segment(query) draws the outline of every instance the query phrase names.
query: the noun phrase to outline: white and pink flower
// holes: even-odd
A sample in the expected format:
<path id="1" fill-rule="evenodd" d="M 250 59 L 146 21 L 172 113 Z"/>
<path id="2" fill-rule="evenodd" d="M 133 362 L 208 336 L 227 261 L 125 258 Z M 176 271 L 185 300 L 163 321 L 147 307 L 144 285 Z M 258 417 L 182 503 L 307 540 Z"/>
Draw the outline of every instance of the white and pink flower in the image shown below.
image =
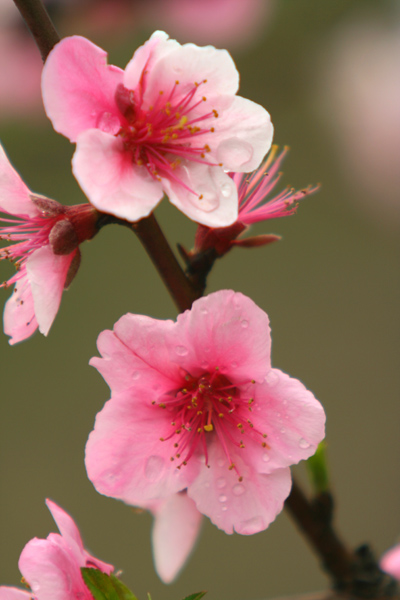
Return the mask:
<path id="1" fill-rule="evenodd" d="M 6 304 L 4 312 L 4 332 L 11 337 L 10 344 L 15 344 L 31 336 L 38 328 L 41 333 L 47 335 L 59 308 L 63 290 L 69 286 L 79 267 L 80 261 L 79 245 L 83 240 L 92 238 L 96 231 L 96 212 L 90 204 L 66 207 L 53 200 L 32 193 L 27 187 L 9 162 L 4 151 L 0 145 L 0 211 L 7 216 L 0 216 L 0 221 L 7 225 L 0 227 L 0 240 L 13 243 L 0 249 L 0 259 L 7 259 L 13 262 L 17 269 L 16 273 L 4 283 L 0 287 L 7 288 L 15 284 L 13 292 Z"/>
<path id="2" fill-rule="evenodd" d="M 325 415 L 321 405 L 301 382 L 272 367 L 270 357 L 271 342 L 268 316 L 247 297 L 229 290 L 217 292 L 194 302 L 192 309 L 179 315 L 176 322 L 156 320 L 146 316 L 127 314 L 116 323 L 113 331 L 104 331 L 99 336 L 98 347 L 102 357 L 90 360 L 111 387 L 112 397 L 97 416 L 94 431 L 90 434 L 86 449 L 87 474 L 99 492 L 130 504 L 152 509 L 158 515 L 165 502 L 184 490 L 199 511 L 227 533 L 253 534 L 267 528 L 281 510 L 292 485 L 289 466 L 311 456 L 324 436 Z M 166 533 L 170 528 L 160 526 L 161 532 L 156 537 L 155 557 L 169 546 L 174 553 L 175 540 Z M 174 576 L 167 566 L 163 576 Z"/>
<path id="3" fill-rule="evenodd" d="M 18 563 L 20 571 L 31 591 L 5 586 L 0 586 L 0 600 L 74 600 L 78 597 L 82 600 L 93 600 L 93 597 L 83 580 L 80 569 L 85 566 L 97 569 L 109 575 L 113 571 L 114 567 L 92 556 L 84 549 L 80 533 L 73 519 L 62 509 L 52 501 L 45 500 L 61 534 L 52 533 L 45 539 L 34 538 L 27 543 L 22 552 Z"/>
<path id="4" fill-rule="evenodd" d="M 273 130 L 269 115 L 262 107 L 237 95 L 239 76 L 233 61 L 228 52 L 210 46 L 200 47 L 193 44 L 181 45 L 162 32 L 155 32 L 147 42 L 137 50 L 124 71 L 107 63 L 107 54 L 84 37 L 75 36 L 63 39 L 51 52 L 43 69 L 42 88 L 45 110 L 55 129 L 77 144 L 73 160 L 73 172 L 92 204 L 99 210 L 130 221 L 136 221 L 150 214 L 166 193 L 173 204 L 193 220 L 212 227 L 227 226 L 236 220 L 238 211 L 236 186 L 226 171 L 248 172 L 256 169 L 271 145 Z"/>

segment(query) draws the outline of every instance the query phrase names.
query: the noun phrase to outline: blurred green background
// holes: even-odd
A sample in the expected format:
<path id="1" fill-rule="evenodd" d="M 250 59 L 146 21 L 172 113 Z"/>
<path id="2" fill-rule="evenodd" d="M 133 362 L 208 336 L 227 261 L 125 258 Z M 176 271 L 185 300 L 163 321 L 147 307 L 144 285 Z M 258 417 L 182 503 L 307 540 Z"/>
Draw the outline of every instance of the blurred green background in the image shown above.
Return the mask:
<path id="1" fill-rule="evenodd" d="M 255 226 L 254 231 L 281 233 L 283 241 L 261 249 L 237 249 L 218 262 L 209 280 L 208 292 L 228 287 L 251 296 L 270 316 L 273 339 L 273 365 L 302 380 L 324 405 L 327 413 L 327 440 L 332 482 L 337 500 L 337 525 L 351 547 L 370 541 L 378 556 L 400 537 L 399 378 L 399 174 L 388 167 L 396 158 L 393 140 L 382 144 L 380 119 L 388 118 L 387 135 L 400 134 L 400 121 L 377 101 L 371 120 L 362 102 L 371 98 L 365 83 L 358 95 L 357 79 L 374 75 L 370 88 L 393 100 L 393 89 L 386 90 L 378 75 L 393 58 L 400 62 L 389 42 L 400 34 L 399 3 L 386 0 L 278 0 L 246 41 L 230 47 L 241 75 L 240 94 L 265 106 L 273 117 L 276 143 L 292 147 L 284 166 L 284 182 L 298 188 L 321 181 L 321 191 L 303 202 L 296 216 Z M 0 583 L 19 585 L 18 558 L 25 543 L 34 536 L 45 537 L 56 529 L 44 503 L 45 496 L 55 500 L 76 519 L 87 547 L 101 559 L 113 563 L 140 600 L 150 591 L 154 600 L 177 600 L 192 592 L 207 588 L 209 600 L 251 600 L 323 589 L 327 582 L 315 557 L 285 512 L 266 531 L 252 537 L 228 536 L 205 520 L 199 543 L 177 582 L 165 587 L 154 573 L 150 545 L 151 516 L 135 513 L 123 503 L 98 495 L 86 477 L 83 459 L 85 443 L 97 413 L 109 397 L 108 387 L 87 361 L 96 353 L 96 337 L 127 311 L 174 319 L 177 311 L 135 236 L 123 227 L 106 227 L 93 241 L 82 246 L 83 261 L 77 277 L 66 294 L 48 338 L 38 335 L 12 348 L 3 334 L 0 338 L 1 401 L 0 433 Z M 14 166 L 31 189 L 70 205 L 86 201 L 71 173 L 70 161 L 74 148 L 67 140 L 55 133 L 40 108 L 37 115 L 29 111 L 10 117 L 4 109 L 0 124 L 0 138 Z M 153 30 L 164 26 L 154 9 L 152 18 L 140 23 L 126 20 L 123 34 L 92 29 L 90 20 L 57 20 L 60 35 L 86 34 L 109 51 L 110 62 L 124 67 L 134 51 Z M 195 226 L 165 201 L 155 212 L 171 243 L 192 246 Z M 378 29 L 378 38 L 370 33 L 358 63 L 351 54 L 363 28 Z M 381 34 L 387 53 L 386 63 L 373 65 L 380 52 L 373 45 Z M 11 277 L 11 265 L 1 264 L 1 280 Z M 304 465 L 292 469 L 305 482 Z M 373 161 L 362 163 L 370 144 Z M 179 41 L 189 41 L 189 35 L 179 34 Z M 0 290 L 4 303 L 10 292 Z"/>

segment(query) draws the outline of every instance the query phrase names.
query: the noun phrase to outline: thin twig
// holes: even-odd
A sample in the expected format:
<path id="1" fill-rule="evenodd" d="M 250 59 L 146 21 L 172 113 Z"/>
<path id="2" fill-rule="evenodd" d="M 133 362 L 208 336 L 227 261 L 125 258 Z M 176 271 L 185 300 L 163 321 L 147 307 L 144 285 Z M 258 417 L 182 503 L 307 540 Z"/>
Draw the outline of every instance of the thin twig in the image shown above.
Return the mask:
<path id="1" fill-rule="evenodd" d="M 48 55 L 56 43 L 60 42 L 60 37 L 41 0 L 13 0 L 35 40 L 41 54 L 44 63 Z"/>

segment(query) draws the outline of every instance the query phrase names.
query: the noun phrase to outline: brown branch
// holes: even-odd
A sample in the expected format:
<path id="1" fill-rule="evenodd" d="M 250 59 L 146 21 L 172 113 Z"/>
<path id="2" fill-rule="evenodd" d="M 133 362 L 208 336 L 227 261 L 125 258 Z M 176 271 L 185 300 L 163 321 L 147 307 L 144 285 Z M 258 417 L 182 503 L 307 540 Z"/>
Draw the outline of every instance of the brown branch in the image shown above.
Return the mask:
<path id="1" fill-rule="evenodd" d="M 14 0 L 15 5 L 17 6 L 39 49 L 44 63 L 49 53 L 56 43 L 60 42 L 60 37 L 41 0 Z"/>
<path id="2" fill-rule="evenodd" d="M 166 239 L 154 215 L 150 216 L 133 224 L 132 227 L 142 243 L 159 273 L 172 297 L 176 305 L 181 312 L 190 308 L 193 302 L 202 295 L 202 291 L 193 286 L 186 276 L 179 264 Z"/>

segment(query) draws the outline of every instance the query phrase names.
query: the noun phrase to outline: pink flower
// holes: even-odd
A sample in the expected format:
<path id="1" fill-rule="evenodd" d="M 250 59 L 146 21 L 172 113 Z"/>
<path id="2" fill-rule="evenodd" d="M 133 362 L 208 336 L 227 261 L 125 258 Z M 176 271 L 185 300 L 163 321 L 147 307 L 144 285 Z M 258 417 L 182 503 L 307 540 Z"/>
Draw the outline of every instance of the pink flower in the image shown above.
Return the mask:
<path id="1" fill-rule="evenodd" d="M 113 566 L 103 562 L 92 556 L 84 549 L 79 530 L 71 517 L 52 501 L 46 500 L 47 505 L 58 527 L 60 534 L 52 533 L 45 539 L 34 538 L 27 543 L 22 552 L 19 561 L 19 568 L 25 580 L 31 591 L 5 586 L 0 586 L 0 600 L 74 600 L 78 597 L 82 600 L 94 600 L 85 584 L 80 571 L 80 567 L 91 567 L 108 574 L 113 571 Z"/>
<path id="2" fill-rule="evenodd" d="M 80 261 L 79 244 L 85 239 L 90 239 L 96 232 L 96 212 L 89 204 L 72 207 L 65 207 L 53 200 L 33 194 L 26 186 L 9 162 L 0 145 L 0 211 L 8 216 L 0 218 L 7 225 L 0 228 L 0 239 L 7 242 L 17 242 L 0 250 L 0 259 L 8 259 L 15 263 L 18 272 L 0 286 L 6 288 L 15 284 L 13 293 L 6 304 L 4 314 L 4 332 L 11 337 L 10 344 L 14 344 L 28 338 L 39 328 L 40 332 L 47 335 L 59 308 L 63 290 L 69 286 L 78 269 Z"/>
<path id="3" fill-rule="evenodd" d="M 173 204 L 193 220 L 213 227 L 230 225 L 237 219 L 237 189 L 226 170 L 245 172 L 256 168 L 271 145 L 273 130 L 268 113 L 260 106 L 236 95 L 238 87 L 238 74 L 229 53 L 209 46 L 201 48 L 191 44 L 181 45 L 162 32 L 156 32 L 134 55 L 124 71 L 106 63 L 107 53 L 86 39 L 78 36 L 63 39 L 50 53 L 43 70 L 42 89 L 45 109 L 55 129 L 78 144 L 73 159 L 73 171 L 82 188 L 94 206 L 99 210 L 130 221 L 136 221 L 150 214 L 165 193 Z"/>
<path id="4" fill-rule="evenodd" d="M 277 157 L 278 147 L 274 145 L 258 170 L 250 174 L 229 173 L 238 190 L 239 213 L 236 222 L 229 227 L 219 228 L 211 228 L 199 225 L 196 233 L 194 250 L 187 254 L 190 263 L 190 258 L 211 248 L 215 249 L 218 256 L 222 256 L 234 246 L 250 247 L 264 245 L 280 239 L 279 236 L 268 234 L 236 239 L 243 233 L 248 230 L 251 225 L 257 222 L 288 216 L 296 212 L 299 201 L 318 190 L 318 186 L 311 186 L 297 191 L 292 188 L 287 187 L 276 196 L 269 199 L 267 198 L 276 186 L 282 174 L 278 172 L 288 151 L 286 147 Z"/>
<path id="5" fill-rule="evenodd" d="M 99 335 L 98 347 L 103 358 L 93 358 L 90 363 L 100 371 L 112 390 L 112 397 L 97 416 L 94 431 L 90 434 L 86 449 L 86 466 L 89 477 L 100 493 L 146 508 L 153 502 L 165 501 L 184 489 L 199 511 L 227 533 L 253 534 L 267 528 L 281 510 L 291 487 L 290 466 L 312 455 L 324 435 L 324 411 L 311 392 L 299 381 L 272 367 L 270 360 L 271 343 L 268 317 L 252 300 L 241 294 L 225 289 L 194 302 L 192 309 L 178 316 L 177 321 L 161 321 L 145 316 L 127 314 L 116 323 L 113 331 L 105 331 Z"/>
<path id="6" fill-rule="evenodd" d="M 385 552 L 381 558 L 380 562 L 380 566 L 382 570 L 390 574 L 396 579 L 400 581 L 400 544 L 398 544 Z"/>

